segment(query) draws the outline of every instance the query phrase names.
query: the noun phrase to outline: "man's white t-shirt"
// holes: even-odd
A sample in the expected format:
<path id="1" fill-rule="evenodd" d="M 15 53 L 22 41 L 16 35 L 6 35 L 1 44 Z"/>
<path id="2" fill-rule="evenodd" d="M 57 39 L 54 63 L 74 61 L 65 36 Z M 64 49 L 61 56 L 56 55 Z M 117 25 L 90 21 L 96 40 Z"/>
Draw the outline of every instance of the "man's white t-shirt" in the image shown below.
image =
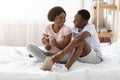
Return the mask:
<path id="1" fill-rule="evenodd" d="M 78 29 L 74 27 L 72 29 L 73 34 L 73 38 L 77 37 L 77 36 L 82 34 L 83 32 L 88 31 L 91 35 L 85 39 L 86 41 L 91 47 L 94 51 L 98 53 L 98 56 L 102 57 L 100 49 L 100 42 L 98 36 L 96 32 L 95 26 L 93 24 L 90 23 L 86 24 L 86 26 L 79 32 L 78 33 Z"/>

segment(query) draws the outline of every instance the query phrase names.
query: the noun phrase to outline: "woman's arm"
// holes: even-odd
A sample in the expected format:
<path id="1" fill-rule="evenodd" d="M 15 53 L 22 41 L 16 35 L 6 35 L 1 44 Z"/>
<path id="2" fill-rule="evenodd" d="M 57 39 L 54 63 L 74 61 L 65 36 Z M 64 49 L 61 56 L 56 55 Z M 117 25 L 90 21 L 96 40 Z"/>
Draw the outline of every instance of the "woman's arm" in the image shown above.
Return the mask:
<path id="1" fill-rule="evenodd" d="M 44 34 L 43 33 L 42 42 L 44 45 L 48 45 L 49 43 L 48 35 Z"/>
<path id="2" fill-rule="evenodd" d="M 42 42 L 45 46 L 46 51 L 47 50 L 50 50 L 51 49 L 51 45 L 49 45 L 49 41 L 48 36 L 49 35 L 43 34 Z"/>
<path id="3" fill-rule="evenodd" d="M 65 36 L 62 44 L 57 43 L 57 41 L 55 40 L 52 41 L 52 44 L 58 48 L 62 50 L 63 49 L 71 42 L 72 33 L 69 34 Z"/>

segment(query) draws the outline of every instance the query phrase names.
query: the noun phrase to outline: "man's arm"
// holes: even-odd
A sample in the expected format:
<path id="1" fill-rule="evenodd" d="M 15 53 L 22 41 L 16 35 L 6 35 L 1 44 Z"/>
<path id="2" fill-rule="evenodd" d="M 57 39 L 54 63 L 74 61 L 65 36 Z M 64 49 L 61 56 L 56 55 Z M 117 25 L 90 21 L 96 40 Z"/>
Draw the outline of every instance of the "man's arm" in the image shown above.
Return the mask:
<path id="1" fill-rule="evenodd" d="M 92 35 L 87 31 L 83 32 L 82 34 L 75 38 L 75 40 L 80 41 L 84 40 L 88 37 Z"/>
<path id="2" fill-rule="evenodd" d="M 58 62 L 67 54 L 72 50 L 74 49 L 79 45 L 80 41 L 80 40 L 84 40 L 91 35 L 90 34 L 88 31 L 86 31 L 84 32 L 73 40 L 63 51 L 56 55 L 53 59 L 54 62 Z"/>

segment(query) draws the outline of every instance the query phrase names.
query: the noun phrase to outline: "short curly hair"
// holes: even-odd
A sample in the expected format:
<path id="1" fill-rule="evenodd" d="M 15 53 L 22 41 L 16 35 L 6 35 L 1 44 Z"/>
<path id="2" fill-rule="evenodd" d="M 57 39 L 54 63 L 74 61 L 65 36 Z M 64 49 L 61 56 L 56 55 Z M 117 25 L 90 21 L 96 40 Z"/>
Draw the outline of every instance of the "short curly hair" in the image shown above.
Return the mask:
<path id="1" fill-rule="evenodd" d="M 88 11 L 84 9 L 80 10 L 78 12 L 79 16 L 80 14 L 83 19 L 88 21 L 90 17 L 90 15 L 89 11 Z"/>
<path id="2" fill-rule="evenodd" d="M 62 13 L 62 12 L 65 13 L 66 16 L 66 14 L 65 10 L 61 7 L 59 6 L 55 6 L 57 7 L 53 7 L 48 13 L 48 20 L 52 22 L 53 20 L 54 22 L 55 17 Z"/>

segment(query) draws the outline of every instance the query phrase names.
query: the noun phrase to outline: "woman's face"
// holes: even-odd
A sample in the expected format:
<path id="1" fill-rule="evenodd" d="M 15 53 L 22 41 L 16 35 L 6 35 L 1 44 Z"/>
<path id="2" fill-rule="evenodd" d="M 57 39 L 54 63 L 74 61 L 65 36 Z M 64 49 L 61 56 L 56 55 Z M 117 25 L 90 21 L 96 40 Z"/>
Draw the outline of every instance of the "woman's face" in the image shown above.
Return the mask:
<path id="1" fill-rule="evenodd" d="M 55 17 L 54 24 L 56 24 L 60 27 L 62 27 L 64 25 L 65 21 L 65 17 L 66 17 L 65 13 L 61 13 L 61 14 Z"/>
<path id="2" fill-rule="evenodd" d="M 81 16 L 82 15 L 76 14 L 74 18 L 74 22 L 73 20 L 74 24 L 74 26 L 77 28 L 82 28 L 83 26 L 83 20 Z"/>

